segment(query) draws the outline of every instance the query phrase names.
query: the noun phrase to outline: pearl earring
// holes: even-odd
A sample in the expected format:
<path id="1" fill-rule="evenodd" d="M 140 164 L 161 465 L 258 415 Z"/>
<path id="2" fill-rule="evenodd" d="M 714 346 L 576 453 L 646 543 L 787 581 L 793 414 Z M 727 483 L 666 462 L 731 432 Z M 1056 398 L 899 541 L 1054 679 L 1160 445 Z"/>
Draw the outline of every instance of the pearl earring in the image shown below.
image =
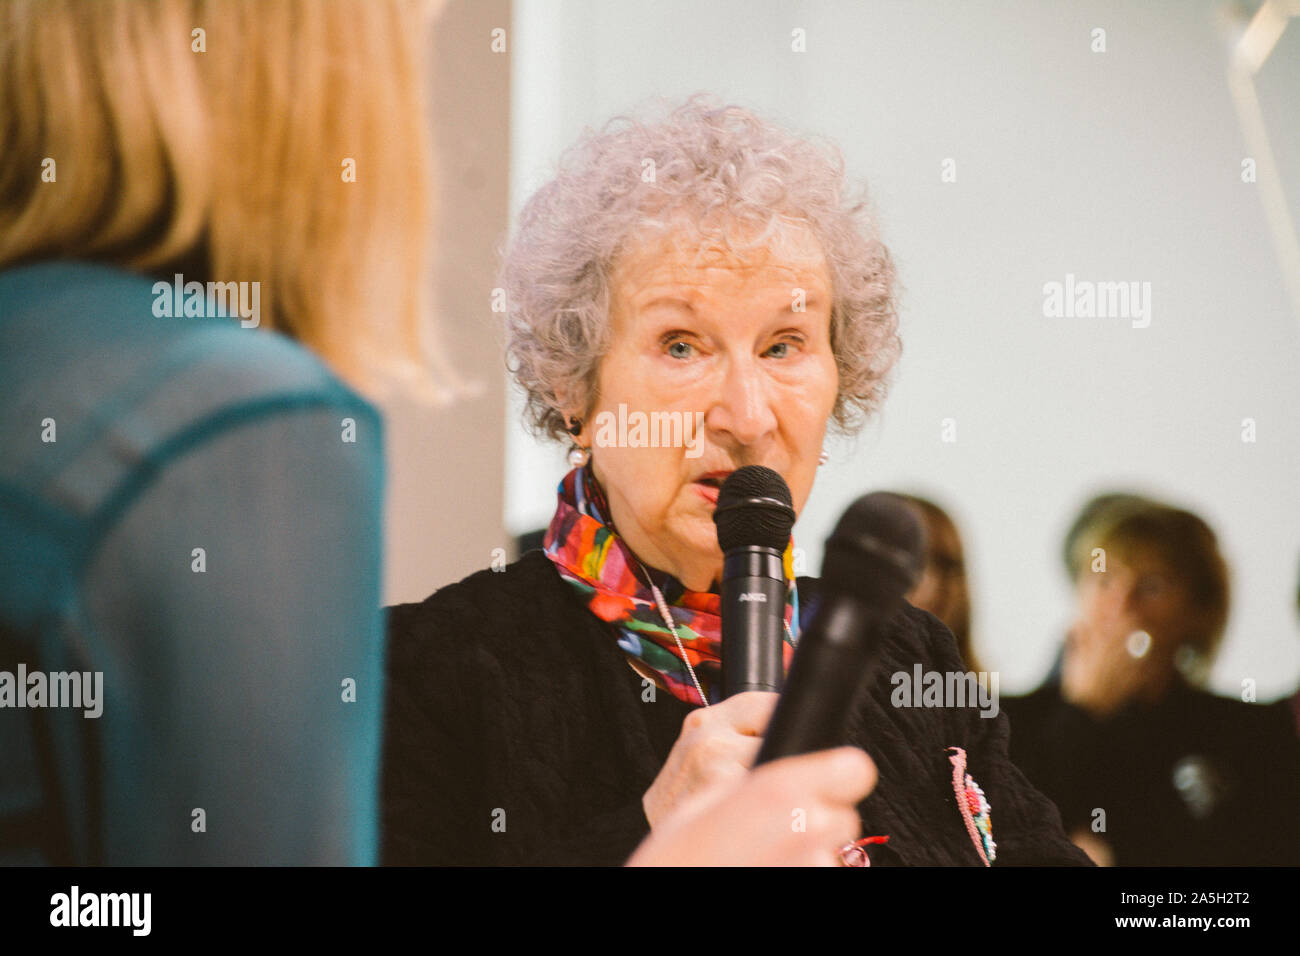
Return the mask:
<path id="1" fill-rule="evenodd" d="M 818 460 L 819 466 L 823 465 L 827 463 L 829 459 L 829 455 L 824 449 L 820 454 Z"/>
<path id="2" fill-rule="evenodd" d="M 575 445 L 571 447 L 568 456 L 568 460 L 572 468 L 581 468 L 588 464 L 590 457 L 590 449 Z"/>

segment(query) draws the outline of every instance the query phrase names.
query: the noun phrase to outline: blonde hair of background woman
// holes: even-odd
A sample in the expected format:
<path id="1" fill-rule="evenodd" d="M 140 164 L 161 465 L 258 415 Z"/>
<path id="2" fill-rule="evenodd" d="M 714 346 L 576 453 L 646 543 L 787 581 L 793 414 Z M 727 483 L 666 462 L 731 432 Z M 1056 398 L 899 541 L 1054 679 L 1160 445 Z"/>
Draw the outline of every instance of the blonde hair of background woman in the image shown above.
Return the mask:
<path id="1" fill-rule="evenodd" d="M 376 391 L 395 377 L 431 397 L 446 398 L 457 381 L 437 348 L 432 325 L 433 155 L 424 59 L 439 3 L 411 0 L 8 0 L 0 5 L 0 120 L 5 147 L 0 153 L 0 268 L 52 258 L 91 260 L 168 278 L 177 270 L 189 281 L 259 281 L 264 326 L 280 329 L 318 353 L 351 385 Z M 344 182 L 344 158 L 355 160 L 356 182 Z M 55 182 L 41 180 L 46 157 L 55 161 Z"/>

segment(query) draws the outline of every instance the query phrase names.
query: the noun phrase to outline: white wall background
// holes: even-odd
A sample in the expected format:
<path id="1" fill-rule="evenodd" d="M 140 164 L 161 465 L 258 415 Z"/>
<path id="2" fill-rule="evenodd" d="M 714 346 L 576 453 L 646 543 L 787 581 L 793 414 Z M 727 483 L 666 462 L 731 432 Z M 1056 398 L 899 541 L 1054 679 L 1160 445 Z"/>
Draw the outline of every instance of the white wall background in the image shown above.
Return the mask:
<path id="1" fill-rule="evenodd" d="M 1233 570 L 1235 590 L 1230 629 L 1211 684 L 1222 693 L 1237 693 L 1245 676 L 1257 680 L 1261 700 L 1280 696 L 1300 680 L 1300 626 L 1294 610 L 1300 555 L 1300 320 L 1288 302 L 1256 187 L 1239 181 L 1244 144 L 1225 79 L 1226 45 L 1213 2 L 921 3 L 515 0 L 513 31 L 511 214 L 547 175 L 562 149 L 582 131 L 659 94 L 677 99 L 704 89 L 841 144 L 852 175 L 868 179 L 906 289 L 902 321 L 904 355 L 884 415 L 853 443 L 836 446 L 795 533 L 817 568 L 823 540 L 846 504 L 868 489 L 917 489 L 949 505 L 965 534 L 975 605 L 975 643 L 1008 692 L 1034 687 L 1050 663 L 1071 609 L 1058 544 L 1080 502 L 1099 489 L 1134 488 L 1198 511 L 1217 530 Z M 514 534 L 547 524 L 564 463 L 560 449 L 541 447 L 518 427 L 518 402 L 511 402 L 507 429 L 506 526 Z M 1294 219 L 1300 220 L 1300 18 L 1282 40 L 1258 81 Z M 1126 319 L 1044 319 L 1042 286 L 1070 273 L 1081 279 L 1150 281 L 1154 290 L 1151 327 L 1135 330 Z M 1107 53 L 1090 51 L 1092 28 L 1107 30 Z M 957 443 L 940 441 L 941 420 L 956 418 Z M 941 161 L 956 159 L 957 182 L 940 182 Z M 807 53 L 789 50 L 794 28 L 806 29 Z M 1240 440 L 1245 417 L 1257 421 L 1257 443 Z"/>

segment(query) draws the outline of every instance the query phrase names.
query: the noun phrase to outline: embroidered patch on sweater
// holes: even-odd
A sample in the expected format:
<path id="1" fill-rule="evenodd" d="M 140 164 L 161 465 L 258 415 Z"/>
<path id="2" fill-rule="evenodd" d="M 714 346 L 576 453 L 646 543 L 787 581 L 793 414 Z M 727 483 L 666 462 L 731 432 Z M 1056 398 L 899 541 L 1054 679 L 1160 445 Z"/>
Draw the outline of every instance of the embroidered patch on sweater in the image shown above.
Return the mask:
<path id="1" fill-rule="evenodd" d="M 992 836 L 990 806 L 983 791 L 966 771 L 966 751 L 958 747 L 949 747 L 949 760 L 953 767 L 952 783 L 958 808 L 977 852 L 987 867 L 996 859 L 996 845 Z"/>

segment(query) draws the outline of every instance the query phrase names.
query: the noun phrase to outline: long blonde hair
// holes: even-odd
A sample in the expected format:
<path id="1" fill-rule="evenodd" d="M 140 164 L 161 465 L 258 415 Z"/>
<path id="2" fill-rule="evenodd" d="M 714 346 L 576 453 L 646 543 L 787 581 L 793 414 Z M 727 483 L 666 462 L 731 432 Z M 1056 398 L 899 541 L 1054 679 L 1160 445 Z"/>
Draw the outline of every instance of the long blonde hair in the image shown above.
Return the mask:
<path id="1" fill-rule="evenodd" d="M 260 281 L 263 321 L 314 349 L 354 386 L 378 385 L 381 372 L 428 384 L 453 380 L 432 338 L 433 157 L 426 79 L 420 65 L 436 4 L 412 0 L 5 0 L 0 15 L 0 268 L 50 258 L 96 260 L 154 276 L 183 271 L 187 281 Z M 344 181 L 348 161 L 354 163 L 355 181 Z"/>

